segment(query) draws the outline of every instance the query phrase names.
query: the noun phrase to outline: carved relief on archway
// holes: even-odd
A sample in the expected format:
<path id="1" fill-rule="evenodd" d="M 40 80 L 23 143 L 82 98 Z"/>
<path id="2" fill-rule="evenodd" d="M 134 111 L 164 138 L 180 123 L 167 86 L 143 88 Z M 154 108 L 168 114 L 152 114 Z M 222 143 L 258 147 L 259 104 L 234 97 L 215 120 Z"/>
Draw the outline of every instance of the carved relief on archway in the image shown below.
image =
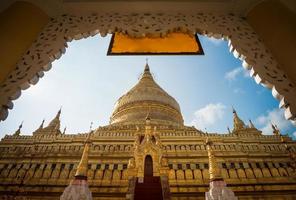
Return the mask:
<path id="1" fill-rule="evenodd" d="M 296 122 L 296 90 L 295 86 L 281 70 L 279 65 L 268 50 L 260 40 L 258 36 L 243 18 L 232 15 L 225 15 L 206 13 L 185 14 L 129 13 L 131 14 L 113 13 L 104 13 L 85 16 L 77 16 L 63 15 L 50 21 L 36 40 L 17 64 L 14 71 L 9 74 L 7 78 L 0 86 L 0 102 L 1 106 L 0 115 L 0 120 L 6 119 L 8 115 L 8 109 L 12 109 L 13 105 L 12 101 L 18 98 L 21 94 L 21 90 L 24 90 L 37 83 L 39 78 L 43 77 L 45 71 L 50 70 L 52 62 L 56 59 L 60 58 L 65 51 L 68 42 L 95 35 L 99 33 L 104 36 L 108 33 L 112 33 L 116 31 L 123 32 L 135 37 L 142 37 L 146 35 L 159 36 L 175 30 L 192 33 L 193 34 L 197 33 L 205 35 L 229 40 L 230 51 L 238 58 L 243 60 L 243 66 L 250 71 L 250 75 L 259 83 L 272 90 L 273 96 L 280 101 L 280 107 L 285 109 L 285 117 Z"/>
<path id="2" fill-rule="evenodd" d="M 138 177 L 142 181 L 144 177 L 145 171 L 145 166 L 146 156 L 151 157 L 152 161 L 152 166 L 153 176 L 168 176 L 168 164 L 167 160 L 164 156 L 165 151 L 160 139 L 160 137 L 157 131 L 157 126 L 154 126 L 153 130 L 149 120 L 146 119 L 145 129 L 142 133 L 138 127 L 135 135 L 135 139 L 133 147 L 133 152 L 134 150 L 133 157 L 129 160 L 128 169 L 129 177 Z"/>
<path id="3" fill-rule="evenodd" d="M 161 162 L 160 162 L 162 155 L 162 145 L 158 136 L 154 130 L 153 132 L 149 123 L 147 123 L 145 127 L 145 132 L 144 134 L 140 132 L 140 130 L 136 133 L 135 138 L 133 150 L 134 150 L 133 156 L 130 160 L 128 167 L 130 176 L 134 176 L 138 177 L 142 180 L 143 180 L 145 172 L 145 164 L 146 158 L 147 156 L 151 157 L 152 161 L 152 166 L 153 176 L 159 176 L 160 174 Z"/>

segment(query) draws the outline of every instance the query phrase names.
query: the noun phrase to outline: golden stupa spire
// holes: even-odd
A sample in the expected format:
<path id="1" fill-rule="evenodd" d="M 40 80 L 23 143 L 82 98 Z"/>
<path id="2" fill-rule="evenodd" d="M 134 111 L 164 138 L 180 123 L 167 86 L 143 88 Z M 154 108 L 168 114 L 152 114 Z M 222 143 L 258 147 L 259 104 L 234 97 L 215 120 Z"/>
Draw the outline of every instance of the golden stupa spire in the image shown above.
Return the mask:
<path id="1" fill-rule="evenodd" d="M 245 125 L 243 121 L 241 120 L 237 114 L 236 110 L 233 108 L 233 127 L 234 125 L 233 131 L 241 130 L 245 128 Z"/>
<path id="2" fill-rule="evenodd" d="M 115 105 L 112 115 L 110 119 L 110 124 L 121 123 L 125 122 L 130 123 L 138 122 L 144 123 L 147 112 L 151 109 L 153 112 L 150 113 L 150 117 L 153 118 L 154 122 L 159 122 L 173 124 L 183 124 L 183 120 L 179 105 L 177 101 L 172 97 L 156 83 L 153 77 L 152 73 L 150 73 L 150 68 L 147 62 L 143 67 L 141 76 L 137 84 L 133 87 L 125 94 L 119 98 Z"/>
<path id="3" fill-rule="evenodd" d="M 148 62 L 148 58 L 146 58 L 146 63 L 144 71 L 150 71 L 150 68 Z"/>
<path id="4" fill-rule="evenodd" d="M 210 181 L 223 180 L 222 176 L 221 175 L 221 169 L 218 167 L 215 156 L 214 155 L 211 148 L 212 143 L 207 137 L 206 142 L 207 149 L 209 161 L 209 167 Z"/>
<path id="5" fill-rule="evenodd" d="M 89 148 L 90 144 L 90 138 L 92 131 L 90 131 L 85 141 L 85 145 L 84 147 L 82 156 L 77 168 L 77 170 L 75 176 L 76 178 L 83 179 L 87 179 L 88 163 Z"/>
<path id="6" fill-rule="evenodd" d="M 148 60 L 146 60 L 146 65 L 145 63 L 144 71 L 142 75 L 141 79 L 144 78 L 148 78 L 153 80 L 153 78 L 151 74 L 150 69 L 148 62 Z"/>
<path id="7" fill-rule="evenodd" d="M 23 125 L 23 121 L 22 121 L 15 133 L 12 135 L 17 136 L 19 136 L 21 133 L 21 129 Z"/>

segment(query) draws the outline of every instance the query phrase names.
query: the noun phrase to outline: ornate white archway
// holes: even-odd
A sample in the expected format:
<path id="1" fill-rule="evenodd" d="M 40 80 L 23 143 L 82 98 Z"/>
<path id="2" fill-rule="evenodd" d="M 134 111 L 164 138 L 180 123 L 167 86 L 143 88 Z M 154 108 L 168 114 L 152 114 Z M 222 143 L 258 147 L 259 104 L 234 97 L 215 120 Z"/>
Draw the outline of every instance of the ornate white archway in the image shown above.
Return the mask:
<path id="1" fill-rule="evenodd" d="M 279 106 L 285 110 L 285 117 L 296 123 L 296 90 L 295 86 L 280 69 L 279 65 L 244 18 L 233 15 L 206 13 L 185 14 L 185 13 L 174 14 L 140 13 L 103 13 L 99 14 L 80 16 L 63 15 L 51 20 L 26 53 L 17 64 L 14 71 L 10 73 L 8 77 L 0 87 L 0 102 L 1 106 L 0 115 L 0 120 L 4 120 L 8 115 L 8 109 L 13 109 L 13 103 L 11 102 L 21 96 L 21 90 L 24 90 L 37 83 L 47 70 L 51 69 L 51 63 L 56 59 L 60 58 L 65 51 L 68 42 L 95 35 L 99 33 L 104 36 L 108 33 L 112 33 L 116 31 L 123 32 L 135 37 L 141 37 L 147 35 L 161 36 L 175 30 L 206 35 L 229 40 L 229 44 L 230 50 L 235 56 L 243 61 L 243 67 L 249 70 L 251 75 L 257 82 L 270 89 L 274 97 L 280 101 Z"/>

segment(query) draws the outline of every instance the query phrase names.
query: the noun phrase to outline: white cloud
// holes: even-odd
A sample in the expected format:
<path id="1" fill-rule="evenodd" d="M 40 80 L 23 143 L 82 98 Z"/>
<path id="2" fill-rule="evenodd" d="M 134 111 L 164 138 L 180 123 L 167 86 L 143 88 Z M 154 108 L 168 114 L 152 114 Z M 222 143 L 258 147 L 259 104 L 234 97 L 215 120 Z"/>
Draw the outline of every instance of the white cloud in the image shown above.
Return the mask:
<path id="1" fill-rule="evenodd" d="M 245 77 L 250 77 L 249 72 L 250 71 L 243 69 L 245 68 L 239 67 L 236 68 L 230 71 L 225 74 L 225 78 L 230 81 L 232 81 L 236 80 L 239 75 L 243 75 Z"/>
<path id="2" fill-rule="evenodd" d="M 191 124 L 195 126 L 199 129 L 204 129 L 209 126 L 215 124 L 217 121 L 222 119 L 224 115 L 224 112 L 226 108 L 226 106 L 221 103 L 216 103 L 218 104 L 209 104 L 202 108 L 194 112 L 194 118 L 191 123 Z"/>
<path id="3" fill-rule="evenodd" d="M 230 81 L 231 81 L 235 80 L 240 73 L 241 73 L 242 69 L 243 68 L 240 67 L 236 68 L 230 71 L 225 74 L 225 78 Z"/>
<path id="4" fill-rule="evenodd" d="M 260 128 L 263 132 L 265 134 L 272 134 L 271 121 L 274 125 L 275 123 L 282 132 L 287 130 L 291 127 L 291 123 L 287 120 L 284 117 L 284 113 L 282 109 L 279 109 L 277 108 L 270 111 L 268 111 L 266 115 L 262 115 L 257 118 L 256 121 Z M 295 134 L 294 132 L 293 134 Z"/>
<path id="5" fill-rule="evenodd" d="M 233 91 L 234 93 L 239 94 L 245 94 L 245 91 L 241 88 L 235 88 Z"/>
<path id="6" fill-rule="evenodd" d="M 221 39 L 216 39 L 212 37 L 209 37 L 208 40 L 209 41 L 215 45 L 218 46 L 223 43 L 223 40 Z"/>
<path id="7" fill-rule="evenodd" d="M 296 137 L 296 130 L 292 135 L 295 137 Z"/>

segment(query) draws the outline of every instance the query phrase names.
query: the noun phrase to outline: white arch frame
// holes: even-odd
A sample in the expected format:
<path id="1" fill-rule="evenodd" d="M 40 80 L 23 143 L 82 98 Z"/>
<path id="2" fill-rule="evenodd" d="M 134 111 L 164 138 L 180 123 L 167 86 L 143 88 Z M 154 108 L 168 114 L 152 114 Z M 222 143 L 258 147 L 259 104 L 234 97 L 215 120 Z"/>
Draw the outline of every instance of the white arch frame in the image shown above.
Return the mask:
<path id="1" fill-rule="evenodd" d="M 13 103 L 11 102 L 21 96 L 21 91 L 26 89 L 38 82 L 39 78 L 43 77 L 45 71 L 49 70 L 53 61 L 60 58 L 67 48 L 67 42 L 95 35 L 99 33 L 104 36 L 108 33 L 123 32 L 135 37 L 141 37 L 146 35 L 161 36 L 176 30 L 186 32 L 202 34 L 208 36 L 212 36 L 218 39 L 228 39 L 230 50 L 235 56 L 243 61 L 243 67 L 250 70 L 250 74 L 257 82 L 270 89 L 274 97 L 280 101 L 279 107 L 285 109 L 285 118 L 291 120 L 296 125 L 296 90 L 295 86 L 281 70 L 279 65 L 251 27 L 243 18 L 233 15 L 206 13 L 185 14 L 185 13 L 172 14 L 160 13 L 103 13 L 97 14 L 80 16 L 64 15 L 51 19 L 35 41 L 17 64 L 15 68 L 9 75 L 0 87 L 0 102 L 1 106 L 0 115 L 0 120 L 5 120 L 8 115 L 8 109 L 13 109 Z"/>

